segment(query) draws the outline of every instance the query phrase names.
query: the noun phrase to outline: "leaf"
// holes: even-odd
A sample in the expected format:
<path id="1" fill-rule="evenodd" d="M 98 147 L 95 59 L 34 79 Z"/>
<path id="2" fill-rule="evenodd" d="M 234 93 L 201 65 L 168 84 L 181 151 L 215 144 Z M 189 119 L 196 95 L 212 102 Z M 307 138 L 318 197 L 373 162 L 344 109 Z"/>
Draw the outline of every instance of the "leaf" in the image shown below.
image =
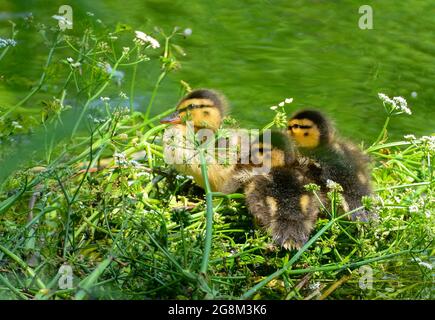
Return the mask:
<path id="1" fill-rule="evenodd" d="M 112 261 L 112 260 L 111 256 L 100 263 L 96 269 L 88 276 L 84 279 L 78 284 L 78 287 L 81 288 L 76 294 L 75 297 L 76 300 L 83 300 L 91 290 L 92 288 L 95 283 Z"/>

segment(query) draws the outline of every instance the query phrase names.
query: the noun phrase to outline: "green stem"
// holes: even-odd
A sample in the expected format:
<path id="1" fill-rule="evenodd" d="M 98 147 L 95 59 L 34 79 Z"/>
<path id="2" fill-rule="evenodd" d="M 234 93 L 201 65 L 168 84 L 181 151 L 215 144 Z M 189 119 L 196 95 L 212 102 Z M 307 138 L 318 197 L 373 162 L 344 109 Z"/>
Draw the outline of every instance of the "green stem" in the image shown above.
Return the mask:
<path id="1" fill-rule="evenodd" d="M 76 122 L 71 135 L 72 138 L 75 134 L 80 124 L 82 119 L 88 108 L 91 102 L 99 96 L 105 89 L 109 84 L 111 79 L 112 79 L 113 75 L 117 69 L 119 64 L 125 56 L 123 54 L 117 61 L 114 66 L 108 78 L 105 82 L 96 93 L 89 98 L 86 102 L 81 112 L 77 121 Z"/>
<path id="2" fill-rule="evenodd" d="M 131 81 L 130 90 L 130 95 L 129 99 L 130 105 L 130 113 L 132 114 L 134 110 L 134 93 L 136 77 L 137 72 L 137 68 L 138 64 L 135 64 L 133 68 L 133 72 Z"/>
<path id="3" fill-rule="evenodd" d="M 147 107 L 145 116 L 145 120 L 148 120 L 152 106 L 160 84 L 166 75 L 166 70 L 160 74 L 160 75 L 154 87 L 150 101 Z"/>
<path id="4" fill-rule="evenodd" d="M 36 274 L 33 269 L 28 266 L 24 261 L 8 249 L 7 248 L 0 245 L 0 250 L 14 261 L 23 269 L 28 273 L 30 277 L 34 278 L 36 281 L 36 283 L 40 289 L 45 289 L 46 287 L 44 283 L 42 281 Z"/>
<path id="5" fill-rule="evenodd" d="M 418 253 L 423 251 L 421 250 L 414 251 L 416 250 L 408 249 L 410 250 L 404 250 L 399 252 L 386 255 L 367 259 L 365 260 L 339 265 L 341 264 L 334 264 L 334 265 L 318 267 L 302 269 L 289 270 L 286 274 L 300 274 L 317 272 L 338 270 L 351 268 L 351 269 L 365 265 L 375 262 L 385 260 L 401 255 L 411 253 Z"/>
<path id="6" fill-rule="evenodd" d="M 213 202 L 212 204 L 213 196 L 208 179 L 207 166 L 204 155 L 204 150 L 200 148 L 199 152 L 201 164 L 201 172 L 204 180 L 206 195 L 206 204 L 207 208 L 206 213 L 206 231 L 204 248 L 200 272 L 205 276 L 207 272 L 211 247 L 213 227 Z"/>
<path id="7" fill-rule="evenodd" d="M 390 115 L 388 115 L 383 127 L 378 137 L 374 143 L 373 142 L 372 147 L 378 144 L 384 136 L 385 133 L 390 120 Z"/>

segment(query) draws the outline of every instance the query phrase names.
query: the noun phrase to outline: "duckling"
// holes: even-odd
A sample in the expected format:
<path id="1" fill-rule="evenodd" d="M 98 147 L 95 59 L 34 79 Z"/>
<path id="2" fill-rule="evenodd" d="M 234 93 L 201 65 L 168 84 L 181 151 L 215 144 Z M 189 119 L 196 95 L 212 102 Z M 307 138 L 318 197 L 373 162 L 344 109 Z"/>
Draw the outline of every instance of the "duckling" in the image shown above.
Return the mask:
<path id="1" fill-rule="evenodd" d="M 339 183 L 343 188 L 343 192 L 344 200 L 343 207 L 345 211 L 353 210 L 362 206 L 361 197 L 371 195 L 369 161 L 369 157 L 362 152 L 359 148 L 352 143 L 336 136 L 336 131 L 330 120 L 322 113 L 316 110 L 302 110 L 293 115 L 288 122 L 288 132 L 294 141 L 299 152 L 310 160 L 318 163 L 321 168 L 321 173 L 320 178 L 322 187 L 329 180 Z M 352 216 L 353 219 L 359 218 L 362 220 L 367 220 L 367 213 L 362 210 L 358 210 Z"/>
<path id="2" fill-rule="evenodd" d="M 177 103 L 176 111 L 167 117 L 160 120 L 160 122 L 173 125 L 173 129 L 185 138 L 190 134 L 193 134 L 200 129 L 209 129 L 215 132 L 219 129 L 226 114 L 228 109 L 228 104 L 226 98 L 220 93 L 214 90 L 208 89 L 197 89 L 188 94 Z M 201 187 L 205 189 L 205 183 L 202 175 L 200 161 L 193 161 L 198 158 L 198 152 L 194 151 L 193 148 L 188 146 L 185 140 L 180 143 L 175 142 L 175 152 L 180 151 L 186 151 L 189 155 L 190 159 L 186 159 L 185 163 L 175 163 L 174 166 L 176 170 L 184 174 L 192 176 L 194 181 Z M 207 168 L 210 187 L 212 191 L 222 191 L 222 187 L 234 168 L 230 165 L 226 166 L 221 164 L 213 163 L 208 163 Z M 173 145 L 166 144 L 164 150 L 169 150 Z M 188 121 L 191 121 L 193 128 L 188 127 Z"/>
<path id="3" fill-rule="evenodd" d="M 243 189 L 248 210 L 253 215 L 256 222 L 270 233 L 274 241 L 286 249 L 298 249 L 305 244 L 317 220 L 321 205 L 311 192 L 305 190 L 304 185 L 311 183 L 319 183 L 319 168 L 310 164 L 301 164 L 296 157 L 293 146 L 285 133 L 273 132 L 271 156 L 274 160 L 270 172 L 261 174 L 255 174 L 250 170 L 239 170 L 233 178 L 243 182 Z M 268 156 L 267 150 L 262 151 Z"/>

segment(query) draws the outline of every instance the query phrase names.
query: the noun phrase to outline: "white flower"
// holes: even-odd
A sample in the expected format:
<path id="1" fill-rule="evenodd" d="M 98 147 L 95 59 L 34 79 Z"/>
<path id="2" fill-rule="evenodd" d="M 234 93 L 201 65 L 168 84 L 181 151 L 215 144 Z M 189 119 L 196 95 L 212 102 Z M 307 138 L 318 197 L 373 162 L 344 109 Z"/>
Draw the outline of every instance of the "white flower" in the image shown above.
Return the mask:
<path id="1" fill-rule="evenodd" d="M 275 111 L 278 107 L 277 106 L 274 106 L 270 107 L 270 109 Z"/>
<path id="2" fill-rule="evenodd" d="M 20 122 L 14 121 L 12 121 L 12 126 L 16 129 L 20 129 L 24 128 L 18 123 Z"/>
<path id="3" fill-rule="evenodd" d="M 104 102 L 106 102 L 110 101 L 110 98 L 108 97 L 100 97 L 100 100 Z"/>
<path id="4" fill-rule="evenodd" d="M 94 16 L 94 13 L 93 12 L 89 12 L 89 11 L 85 13 L 89 16 Z"/>
<path id="5" fill-rule="evenodd" d="M 81 65 L 81 63 L 77 61 L 78 62 L 74 62 L 73 58 L 69 57 L 66 59 L 69 64 L 70 62 L 71 67 L 76 68 L 80 67 Z"/>
<path id="6" fill-rule="evenodd" d="M 123 47 L 123 55 L 127 55 L 129 53 L 130 49 L 129 47 Z"/>
<path id="7" fill-rule="evenodd" d="M 412 134 L 407 134 L 409 135 L 405 135 L 404 138 L 407 140 L 411 140 L 409 141 L 416 140 L 416 137 Z"/>
<path id="8" fill-rule="evenodd" d="M 393 100 L 388 97 L 388 96 L 383 93 L 378 93 L 378 97 L 385 103 L 391 104 L 395 104 Z"/>
<path id="9" fill-rule="evenodd" d="M 126 99 L 127 101 L 128 97 L 125 93 L 121 91 L 119 94 L 119 95 L 122 99 Z"/>
<path id="10" fill-rule="evenodd" d="M 184 28 L 183 35 L 186 37 L 191 36 L 192 34 L 192 29 L 190 28 L 186 28 L 185 30 Z"/>
<path id="11" fill-rule="evenodd" d="M 384 104 L 388 104 L 392 106 L 392 110 L 398 110 L 397 114 L 403 113 L 412 114 L 411 110 L 408 107 L 407 102 L 404 98 L 399 96 L 397 97 L 393 97 L 393 99 L 390 98 L 386 95 L 382 93 L 378 93 L 378 97 L 382 100 Z"/>
<path id="12" fill-rule="evenodd" d="M 393 100 L 396 103 L 396 107 L 402 111 L 408 114 L 412 114 L 411 110 L 409 109 L 407 105 L 407 101 L 402 97 L 398 96 L 399 97 L 394 97 Z"/>
<path id="13" fill-rule="evenodd" d="M 3 48 L 8 46 L 12 46 L 12 47 L 16 46 L 16 41 L 12 39 L 6 39 L 0 38 L 0 48 Z"/>
<path id="14" fill-rule="evenodd" d="M 317 282 L 309 284 L 309 289 L 314 290 L 316 290 L 320 288 L 320 282 Z"/>
<path id="15" fill-rule="evenodd" d="M 293 102 L 293 98 L 286 98 L 285 101 L 286 104 L 289 104 Z"/>
<path id="16" fill-rule="evenodd" d="M 413 98 L 417 98 L 418 95 L 417 92 L 413 91 L 411 94 L 412 99 Z"/>
<path id="17" fill-rule="evenodd" d="M 150 46 L 154 49 L 159 48 L 160 46 L 159 42 L 157 40 L 141 31 L 135 31 L 137 41 L 138 40 L 143 44 L 150 44 Z"/>
<path id="18" fill-rule="evenodd" d="M 410 213 L 415 213 L 419 211 L 419 209 L 417 205 L 411 205 L 410 207 L 409 205 L 409 209 L 408 207 Z"/>
<path id="19" fill-rule="evenodd" d="M 427 147 L 432 151 L 435 151 L 435 136 L 422 136 L 420 140 L 421 142 L 426 143 L 427 143 Z"/>
<path id="20" fill-rule="evenodd" d="M 284 102 L 280 102 L 278 105 L 279 107 L 283 107 L 284 106 Z"/>
<path id="21" fill-rule="evenodd" d="M 116 161 L 119 165 L 127 165 L 128 163 L 126 156 L 124 153 L 114 153 L 114 155 L 113 155 Z"/>

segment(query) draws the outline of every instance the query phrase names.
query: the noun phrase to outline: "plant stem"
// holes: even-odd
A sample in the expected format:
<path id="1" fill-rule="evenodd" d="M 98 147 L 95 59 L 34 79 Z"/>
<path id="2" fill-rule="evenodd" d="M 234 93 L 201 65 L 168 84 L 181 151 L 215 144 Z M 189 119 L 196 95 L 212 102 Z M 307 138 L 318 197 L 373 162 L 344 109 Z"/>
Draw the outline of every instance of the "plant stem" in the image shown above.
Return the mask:
<path id="1" fill-rule="evenodd" d="M 390 115 L 388 115 L 383 127 L 378 137 L 372 145 L 372 147 L 378 144 L 384 136 L 388 125 L 390 120 Z"/>
<path id="2" fill-rule="evenodd" d="M 33 269 L 28 266 L 24 261 L 8 249 L 7 248 L 0 245 L 0 250 L 8 256 L 14 261 L 19 264 L 21 268 L 25 270 L 29 275 L 31 277 L 35 279 L 37 284 L 40 289 L 45 289 L 46 287 L 44 283 L 42 281 L 36 274 Z"/>
<path id="3" fill-rule="evenodd" d="M 149 118 L 150 112 L 153 105 L 154 100 L 161 82 L 164 78 L 165 77 L 167 73 L 165 69 L 160 75 L 155 85 L 151 96 L 150 101 L 147 107 L 145 116 L 145 120 L 148 120 Z"/>
<path id="4" fill-rule="evenodd" d="M 72 138 L 75 134 L 81 122 L 83 117 L 87 110 L 91 102 L 99 96 L 105 89 L 109 84 L 119 64 L 123 59 L 125 55 L 121 55 L 121 56 L 117 61 L 114 66 L 108 78 L 102 86 L 97 91 L 97 92 L 88 99 L 83 107 L 82 111 L 79 116 L 78 120 L 77 120 L 72 132 L 71 136 Z"/>
<path id="5" fill-rule="evenodd" d="M 206 213 L 206 231 L 204 248 L 200 272 L 205 276 L 207 272 L 211 248 L 213 225 L 213 202 L 212 204 L 213 196 L 208 179 L 207 166 L 204 155 L 204 150 L 199 148 L 199 152 L 201 164 L 201 173 L 203 177 L 205 186 L 206 196 L 206 204 L 207 208 Z"/>
<path id="6" fill-rule="evenodd" d="M 134 111 L 134 93 L 136 76 L 137 72 L 137 68 L 138 64 L 134 64 L 132 76 L 130 88 L 130 95 L 129 100 L 130 104 L 130 113 L 132 114 Z"/>

